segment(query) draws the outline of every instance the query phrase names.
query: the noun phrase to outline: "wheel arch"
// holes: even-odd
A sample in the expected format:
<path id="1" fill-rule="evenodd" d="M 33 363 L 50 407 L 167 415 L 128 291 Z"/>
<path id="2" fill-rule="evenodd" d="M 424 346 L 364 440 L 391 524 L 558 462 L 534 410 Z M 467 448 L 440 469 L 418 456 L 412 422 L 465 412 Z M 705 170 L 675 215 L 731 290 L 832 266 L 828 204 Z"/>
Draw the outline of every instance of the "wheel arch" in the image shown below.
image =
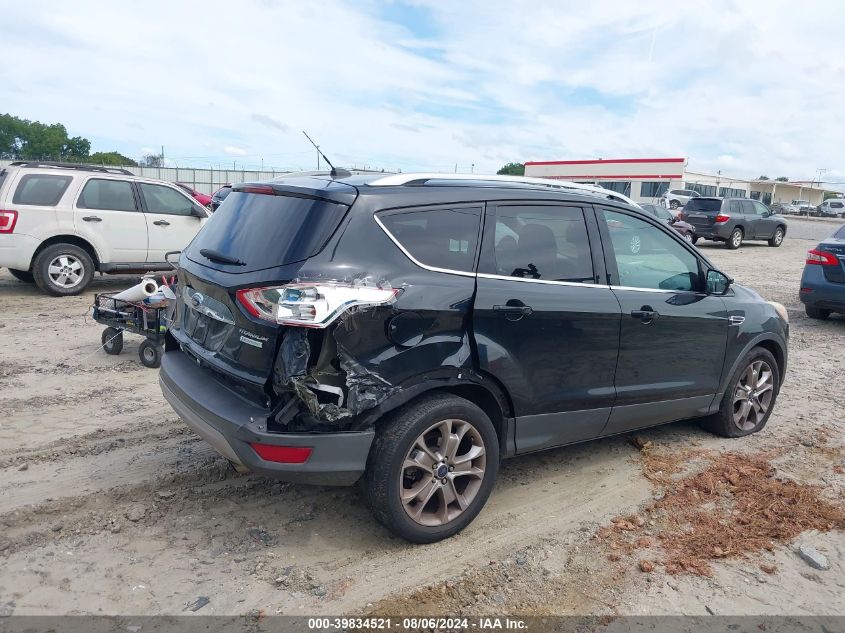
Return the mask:
<path id="1" fill-rule="evenodd" d="M 361 416 L 356 426 L 378 426 L 385 418 L 388 413 L 421 397 L 435 392 L 448 393 L 466 399 L 482 409 L 494 425 L 500 445 L 500 451 L 503 456 L 511 455 L 514 451 L 513 430 L 514 408 L 510 396 L 501 384 L 492 376 L 482 373 L 454 368 L 448 375 L 433 378 L 429 376 L 422 376 L 409 383 L 404 383 L 398 392 Z"/>
<path id="2" fill-rule="evenodd" d="M 770 352 L 774 357 L 778 366 L 779 377 L 780 377 L 778 388 L 782 385 L 787 365 L 787 353 L 784 343 L 772 334 L 761 334 L 747 343 L 736 357 L 729 369 L 724 375 L 720 390 L 720 394 L 724 393 L 732 376 L 747 354 L 756 347 L 760 347 Z M 717 394 L 717 398 L 721 400 L 721 396 Z"/>
<path id="3" fill-rule="evenodd" d="M 94 263 L 95 270 L 99 271 L 100 267 L 100 259 L 94 246 L 85 239 L 76 235 L 66 234 L 63 234 L 50 237 L 41 242 L 33 254 L 30 264 L 30 271 L 34 262 L 38 255 L 44 250 L 50 246 L 57 244 L 72 244 L 86 251 Z"/>

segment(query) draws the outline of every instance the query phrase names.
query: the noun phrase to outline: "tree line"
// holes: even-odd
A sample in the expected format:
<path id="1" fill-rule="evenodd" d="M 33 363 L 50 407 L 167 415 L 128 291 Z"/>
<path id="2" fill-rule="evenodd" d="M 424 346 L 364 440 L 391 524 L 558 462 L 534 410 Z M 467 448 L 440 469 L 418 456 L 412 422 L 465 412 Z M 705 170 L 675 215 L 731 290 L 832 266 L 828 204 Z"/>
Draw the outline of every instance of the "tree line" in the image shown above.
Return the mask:
<path id="1" fill-rule="evenodd" d="M 110 166 L 141 166 L 156 167 L 162 165 L 163 156 L 153 154 L 145 157 L 139 162 L 123 155 L 116 151 L 91 153 L 91 141 L 81 136 L 70 137 L 65 126 L 60 123 L 47 124 L 20 118 L 9 114 L 0 114 L 0 159 L 15 160 L 52 161 L 85 163 Z"/>

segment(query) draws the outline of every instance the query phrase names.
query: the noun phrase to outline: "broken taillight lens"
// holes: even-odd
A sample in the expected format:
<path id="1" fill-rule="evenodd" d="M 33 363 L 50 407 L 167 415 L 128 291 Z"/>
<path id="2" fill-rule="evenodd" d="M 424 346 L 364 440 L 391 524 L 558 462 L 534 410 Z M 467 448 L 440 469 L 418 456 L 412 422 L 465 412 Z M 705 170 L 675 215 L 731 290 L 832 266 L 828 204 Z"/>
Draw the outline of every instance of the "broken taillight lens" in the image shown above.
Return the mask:
<path id="1" fill-rule="evenodd" d="M 338 283 L 311 284 L 307 283 L 292 283 L 281 286 L 241 289 L 236 292 L 237 299 L 252 316 L 267 321 L 285 325 L 320 328 L 325 328 L 346 311 L 356 307 L 372 306 L 391 303 L 398 293 L 397 289 Z"/>

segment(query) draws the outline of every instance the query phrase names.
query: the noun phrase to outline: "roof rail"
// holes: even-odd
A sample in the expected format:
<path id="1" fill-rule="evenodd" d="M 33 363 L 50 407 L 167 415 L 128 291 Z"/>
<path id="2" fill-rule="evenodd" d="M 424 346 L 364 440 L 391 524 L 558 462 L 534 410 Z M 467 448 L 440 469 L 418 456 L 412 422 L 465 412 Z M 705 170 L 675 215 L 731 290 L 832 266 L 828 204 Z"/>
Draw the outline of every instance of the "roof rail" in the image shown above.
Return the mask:
<path id="1" fill-rule="evenodd" d="M 533 185 L 539 187 L 572 191 L 621 201 L 636 207 L 640 206 L 627 196 L 599 186 L 569 181 L 519 176 L 496 175 L 454 174 L 422 173 L 408 173 L 388 176 L 369 182 L 369 186 L 387 186 L 420 185 L 432 180 L 470 181 L 496 182 Z"/>
<path id="2" fill-rule="evenodd" d="M 134 176 L 134 173 L 126 169 L 121 168 L 70 163 L 65 163 L 50 161 L 15 161 L 10 163 L 11 166 L 35 168 L 43 167 L 69 169 L 84 171 L 129 175 Z"/>

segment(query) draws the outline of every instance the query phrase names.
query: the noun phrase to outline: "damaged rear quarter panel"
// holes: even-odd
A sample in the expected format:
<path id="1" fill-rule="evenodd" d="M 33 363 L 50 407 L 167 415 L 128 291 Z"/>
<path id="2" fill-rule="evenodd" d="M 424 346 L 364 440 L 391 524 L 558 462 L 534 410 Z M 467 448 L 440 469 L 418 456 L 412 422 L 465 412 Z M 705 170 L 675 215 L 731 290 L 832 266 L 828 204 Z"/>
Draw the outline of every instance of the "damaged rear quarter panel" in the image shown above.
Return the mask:
<path id="1" fill-rule="evenodd" d="M 354 427 L 356 417 L 397 395 L 408 385 L 424 379 L 426 373 L 445 367 L 472 369 L 473 364 L 470 337 L 471 311 L 476 279 L 472 276 L 425 271 L 410 261 L 378 227 L 370 213 L 353 214 L 336 245 L 308 262 L 299 278 L 303 280 L 363 280 L 367 283 L 387 283 L 402 290 L 392 304 L 350 310 L 323 331 L 292 327 L 285 328 L 275 365 L 273 387 L 277 394 L 295 393 L 306 414 L 297 416 L 298 426 L 313 424 L 332 427 Z"/>

